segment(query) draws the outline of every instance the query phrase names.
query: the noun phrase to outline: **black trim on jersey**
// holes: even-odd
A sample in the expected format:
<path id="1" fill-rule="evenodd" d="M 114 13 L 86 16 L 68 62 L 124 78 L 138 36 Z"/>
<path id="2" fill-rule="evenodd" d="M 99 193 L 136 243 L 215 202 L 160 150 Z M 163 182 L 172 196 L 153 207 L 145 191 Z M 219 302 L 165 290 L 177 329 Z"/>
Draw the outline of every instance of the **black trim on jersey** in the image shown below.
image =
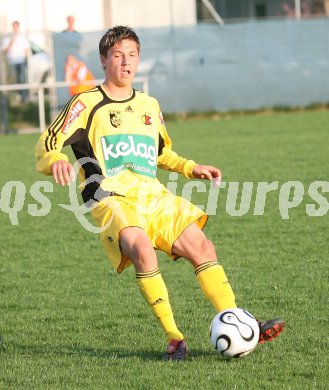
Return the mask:
<path id="1" fill-rule="evenodd" d="M 160 133 L 159 134 L 159 140 L 158 155 L 159 157 L 162 153 L 163 149 L 165 146 L 164 138 L 162 137 Z"/>
<path id="2" fill-rule="evenodd" d="M 78 160 L 81 158 L 88 157 L 97 161 L 94 151 L 88 137 L 91 124 L 93 117 L 98 109 L 102 106 L 108 103 L 105 98 L 95 106 L 92 110 L 88 118 L 87 123 L 86 129 L 80 133 L 80 137 L 78 139 L 71 147 L 76 158 Z M 85 173 L 85 180 L 89 179 L 93 175 L 98 175 L 99 181 L 88 183 L 82 191 L 82 198 L 85 203 L 93 199 L 96 192 L 99 188 L 102 180 L 105 178 L 102 172 L 99 164 L 91 162 L 87 162 L 81 166 Z"/>
<path id="3" fill-rule="evenodd" d="M 80 92 L 80 94 L 74 95 L 66 104 L 57 118 L 48 129 L 48 135 L 45 140 L 45 148 L 47 152 L 56 148 L 57 138 L 57 134 L 62 130 L 62 126 L 58 128 L 57 127 L 62 123 L 64 126 L 64 122 L 66 117 L 67 116 L 73 102 L 78 99 L 81 94 Z M 96 90 L 98 89 L 94 88 L 84 92 L 83 93 L 88 93 L 98 91 Z M 55 131 L 53 130 L 57 128 L 57 130 Z"/>
<path id="4" fill-rule="evenodd" d="M 68 145 L 72 140 L 71 147 L 77 160 L 87 157 L 96 161 L 95 163 L 90 161 L 85 163 L 81 166 L 85 173 L 85 180 L 87 180 L 95 174 L 95 181 L 88 183 L 82 191 L 82 197 L 84 202 L 86 203 L 91 200 L 98 201 L 108 196 L 114 195 L 114 192 L 104 191 L 100 188 L 101 183 L 105 177 L 102 172 L 100 165 L 96 157 L 88 136 L 93 118 L 98 109 L 111 102 L 108 96 L 103 94 L 104 99 L 94 106 L 89 115 L 85 129 L 78 129 L 76 138 L 74 134 L 66 141 Z M 95 199 L 95 194 L 97 190 L 97 199 Z"/>
<path id="5" fill-rule="evenodd" d="M 47 152 L 54 149 L 54 145 L 56 144 L 55 140 L 56 136 L 61 129 L 61 127 L 56 130 L 58 131 L 54 131 L 60 122 L 64 121 L 63 120 L 67 115 L 71 104 L 75 98 L 74 96 L 64 107 L 60 114 L 55 121 L 48 129 L 48 135 L 45 140 L 45 148 Z"/>
<path id="6" fill-rule="evenodd" d="M 100 85 L 96 87 L 98 88 L 98 89 L 102 94 L 104 98 L 105 99 L 110 103 L 125 103 L 130 101 L 134 99 L 136 95 L 136 90 L 134 88 L 132 89 L 133 91 L 132 95 L 128 98 L 124 100 L 114 100 L 109 97 Z"/>
<path id="7" fill-rule="evenodd" d="M 88 117 L 86 127 L 85 129 L 81 128 L 76 130 L 70 137 L 65 140 L 63 146 L 71 145 L 72 150 L 77 160 L 79 160 L 86 157 L 96 161 L 96 162 L 89 161 L 80 166 L 84 171 L 86 181 L 94 175 L 95 175 L 95 181 L 88 183 L 82 191 L 82 198 L 85 203 L 92 200 L 97 202 L 106 197 L 116 195 L 115 192 L 105 191 L 100 188 L 101 183 L 105 177 L 102 172 L 100 165 L 96 157 L 88 136 L 93 118 L 98 109 L 107 104 L 114 103 L 126 103 L 134 99 L 136 95 L 135 89 L 133 89 L 133 93 L 128 99 L 117 101 L 110 98 L 105 92 L 99 84 L 93 89 L 83 93 L 88 93 L 93 91 L 97 91 L 101 92 L 103 99 L 93 107 Z M 45 145 L 47 152 L 55 148 L 57 139 L 56 136 L 62 129 L 61 122 L 63 123 L 73 103 L 78 98 L 80 94 L 73 97 L 65 106 L 57 119 L 48 130 L 48 135 L 45 141 Z M 94 198 L 97 191 L 97 199 Z"/>
<path id="8" fill-rule="evenodd" d="M 83 128 L 79 128 L 68 138 L 64 141 L 63 147 L 71 145 L 77 143 L 80 139 L 84 130 Z"/>
<path id="9" fill-rule="evenodd" d="M 113 192 L 107 191 L 102 190 L 100 186 L 102 181 L 105 177 L 102 173 L 100 166 L 96 163 L 90 161 L 84 163 L 81 167 L 85 173 L 85 180 L 86 180 L 95 174 L 95 181 L 88 183 L 85 187 L 81 192 L 83 201 L 87 204 L 91 200 L 98 202 L 102 199 L 109 196 L 113 196 L 115 194 Z M 71 146 L 77 160 L 79 161 L 86 156 L 84 151 L 80 149 L 86 139 L 86 132 L 83 132 L 83 137 L 80 138 L 81 142 L 79 142 L 79 145 L 75 144 Z M 93 151 L 88 157 L 97 161 Z M 97 199 L 94 198 L 97 191 Z M 88 140 L 89 147 L 91 146 Z"/>

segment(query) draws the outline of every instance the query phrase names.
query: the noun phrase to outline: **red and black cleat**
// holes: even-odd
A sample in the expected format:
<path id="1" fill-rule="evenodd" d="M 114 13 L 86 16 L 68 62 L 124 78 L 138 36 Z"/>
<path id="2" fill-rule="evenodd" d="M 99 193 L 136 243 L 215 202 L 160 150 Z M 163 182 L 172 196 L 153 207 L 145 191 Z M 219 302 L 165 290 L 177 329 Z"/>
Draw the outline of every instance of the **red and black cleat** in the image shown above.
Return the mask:
<path id="1" fill-rule="evenodd" d="M 259 341 L 258 343 L 261 344 L 265 343 L 267 341 L 271 341 L 275 338 L 279 336 L 280 334 L 284 329 L 284 325 L 285 325 L 284 321 L 280 318 L 277 318 L 263 322 L 259 321 L 258 322 L 260 330 Z"/>
<path id="2" fill-rule="evenodd" d="M 187 346 L 185 340 L 172 340 L 168 345 L 166 355 L 164 356 L 164 360 L 185 360 L 187 356 L 188 352 Z"/>

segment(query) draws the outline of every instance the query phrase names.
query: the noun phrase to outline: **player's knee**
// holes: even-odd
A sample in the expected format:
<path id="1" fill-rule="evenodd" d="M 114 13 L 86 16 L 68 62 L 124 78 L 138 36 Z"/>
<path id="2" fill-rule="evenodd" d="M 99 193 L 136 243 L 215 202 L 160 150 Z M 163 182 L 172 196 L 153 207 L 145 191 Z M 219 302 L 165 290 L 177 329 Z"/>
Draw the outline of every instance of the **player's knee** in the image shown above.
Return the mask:
<path id="1" fill-rule="evenodd" d="M 205 238 L 201 244 L 200 252 L 200 256 L 204 259 L 208 260 L 212 260 L 216 259 L 216 253 L 214 245 L 212 241 Z"/>
<path id="2" fill-rule="evenodd" d="M 142 262 L 156 255 L 155 254 L 153 247 L 150 244 L 136 243 L 136 245 L 134 245 L 133 250 L 136 260 L 138 260 Z"/>
<path id="3" fill-rule="evenodd" d="M 214 260 L 217 258 L 215 248 L 212 241 L 207 238 L 205 234 L 202 231 L 196 238 L 195 242 L 196 250 L 197 248 L 195 255 L 196 255 L 196 259 L 197 261 L 204 260 Z"/>
<path id="4" fill-rule="evenodd" d="M 154 248 L 152 246 L 149 242 L 144 242 L 143 240 L 135 242 L 133 246 L 131 247 L 129 252 L 129 256 L 133 263 L 137 272 L 147 272 L 153 270 L 157 267 L 157 259 Z"/>
<path id="5" fill-rule="evenodd" d="M 194 245 L 193 250 L 191 250 L 187 259 L 191 261 L 194 266 L 199 266 L 202 262 L 215 260 L 217 258 L 214 246 L 212 242 L 206 238 L 205 238 L 196 244 L 198 245 Z"/>

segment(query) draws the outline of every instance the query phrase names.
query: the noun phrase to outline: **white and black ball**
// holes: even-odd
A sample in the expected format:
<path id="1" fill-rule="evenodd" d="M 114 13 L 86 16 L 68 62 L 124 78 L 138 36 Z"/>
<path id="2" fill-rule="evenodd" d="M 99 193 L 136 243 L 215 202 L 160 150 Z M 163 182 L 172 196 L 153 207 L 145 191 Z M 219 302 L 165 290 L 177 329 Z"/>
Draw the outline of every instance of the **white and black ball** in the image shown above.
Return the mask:
<path id="1" fill-rule="evenodd" d="M 212 321 L 210 327 L 210 339 L 213 346 L 220 354 L 222 357 L 229 358 L 240 358 L 245 356 L 254 350 L 258 343 L 259 339 L 259 326 L 257 321 L 252 314 L 245 310 L 240 308 L 233 308 L 221 312 L 217 314 Z"/>

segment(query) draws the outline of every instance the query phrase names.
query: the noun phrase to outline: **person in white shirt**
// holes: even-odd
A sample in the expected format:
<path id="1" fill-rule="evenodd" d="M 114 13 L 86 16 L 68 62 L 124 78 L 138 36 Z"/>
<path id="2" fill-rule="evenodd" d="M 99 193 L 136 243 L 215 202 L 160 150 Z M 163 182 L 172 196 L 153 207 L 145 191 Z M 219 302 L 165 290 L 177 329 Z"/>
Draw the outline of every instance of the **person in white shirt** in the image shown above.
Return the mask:
<path id="1" fill-rule="evenodd" d="M 12 34 L 5 37 L 2 42 L 1 48 L 5 53 L 7 57 L 8 62 L 15 74 L 15 79 L 16 83 L 20 84 L 24 84 L 26 81 L 26 77 L 27 59 L 30 52 L 30 44 L 27 38 L 19 31 L 20 27 L 20 24 L 17 20 L 12 23 L 13 30 Z M 20 93 L 23 102 L 27 100 L 28 92 L 27 90 L 21 90 Z"/>

